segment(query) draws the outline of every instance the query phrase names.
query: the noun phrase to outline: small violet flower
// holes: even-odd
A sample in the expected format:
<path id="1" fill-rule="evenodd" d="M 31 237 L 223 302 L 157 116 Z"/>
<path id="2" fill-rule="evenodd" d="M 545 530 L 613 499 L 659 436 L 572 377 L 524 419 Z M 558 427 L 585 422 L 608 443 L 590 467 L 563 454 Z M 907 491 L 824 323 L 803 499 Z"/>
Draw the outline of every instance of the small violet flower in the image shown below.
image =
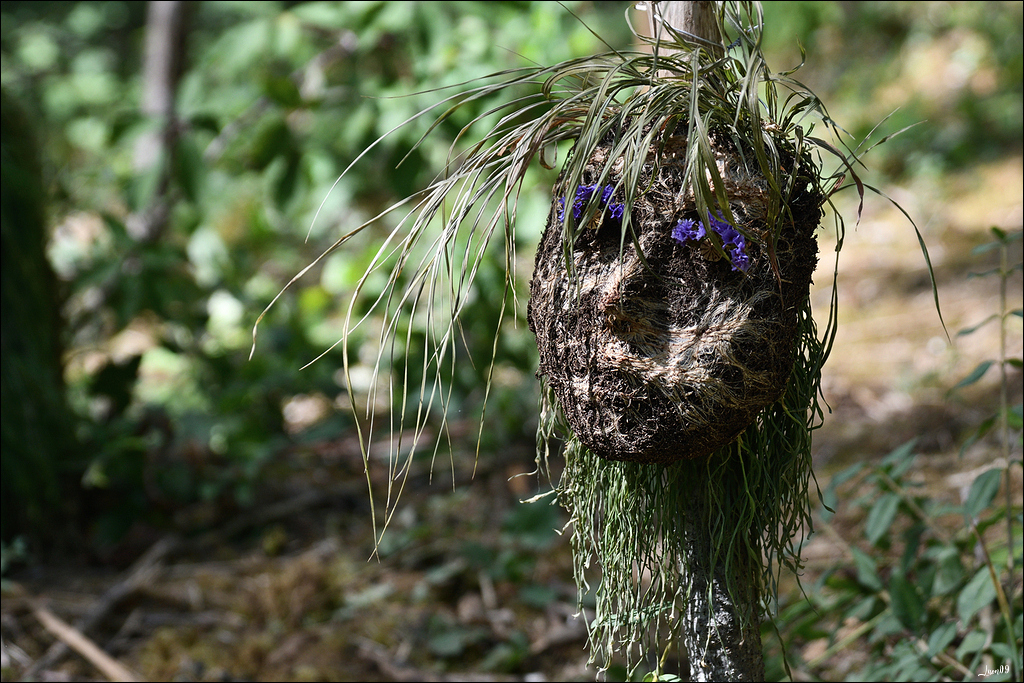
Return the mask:
<path id="1" fill-rule="evenodd" d="M 727 222 L 720 212 L 716 216 L 708 213 L 708 223 L 710 227 L 720 238 L 723 248 L 727 250 L 734 271 L 738 270 L 745 272 L 750 268 L 750 259 L 746 251 L 746 241 L 744 237 L 734 226 Z M 682 243 L 690 241 L 699 241 L 707 236 L 707 229 L 703 222 L 687 219 L 682 219 L 676 225 L 672 233 L 673 238 Z"/>
<path id="2" fill-rule="evenodd" d="M 738 248 L 731 251 L 730 258 L 734 271 L 737 270 L 744 272 L 748 270 L 751 264 L 749 255 L 742 250 Z"/>
<path id="3" fill-rule="evenodd" d="M 621 224 L 625 208 L 623 204 L 611 202 L 611 198 L 614 192 L 614 185 L 605 185 L 601 190 L 600 207 L 607 210 L 612 219 Z M 573 217 L 578 222 L 581 218 L 587 204 L 599 186 L 595 185 L 582 185 L 577 188 L 573 205 Z M 558 217 L 560 222 L 564 220 L 565 198 L 559 198 L 560 207 Z"/>
<path id="4" fill-rule="evenodd" d="M 704 226 L 701 222 L 690 219 L 683 219 L 678 222 L 673 231 L 672 236 L 678 241 L 682 243 L 689 241 L 698 241 L 702 239 L 706 236 L 706 231 Z"/>

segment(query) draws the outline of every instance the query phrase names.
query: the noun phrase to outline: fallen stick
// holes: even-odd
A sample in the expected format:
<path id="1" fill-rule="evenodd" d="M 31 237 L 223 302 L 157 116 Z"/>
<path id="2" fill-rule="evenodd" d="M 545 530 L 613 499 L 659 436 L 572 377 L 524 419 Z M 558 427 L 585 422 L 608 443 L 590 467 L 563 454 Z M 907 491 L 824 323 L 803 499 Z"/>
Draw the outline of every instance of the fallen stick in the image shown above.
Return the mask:
<path id="1" fill-rule="evenodd" d="M 323 504 L 340 495 L 350 495 L 355 486 L 344 486 L 326 491 L 307 491 L 274 504 L 264 510 L 239 516 L 219 529 L 212 530 L 191 541 L 185 541 L 175 533 L 165 536 L 151 546 L 129 569 L 125 578 L 108 588 L 85 615 L 75 622 L 74 628 L 81 633 L 88 633 L 108 615 L 119 603 L 145 585 L 152 583 L 166 558 L 184 548 L 205 549 L 213 547 L 254 526 L 265 524 L 308 508 Z M 22 675 L 26 680 L 34 679 L 40 671 L 52 668 L 67 654 L 69 646 L 59 639 Z"/>
<path id="2" fill-rule="evenodd" d="M 100 648 L 80 631 L 62 620 L 46 608 L 40 605 L 33 605 L 32 612 L 45 629 L 55 636 L 58 640 L 77 652 L 93 665 L 108 679 L 112 681 L 141 681 L 140 677 Z"/>
<path id="3" fill-rule="evenodd" d="M 153 579 L 163 559 L 178 548 L 182 540 L 174 535 L 169 535 L 156 542 L 133 564 L 125 578 L 107 589 L 87 613 L 76 622 L 73 628 L 80 633 L 86 633 L 93 629 L 118 604 L 141 586 Z M 27 680 L 34 679 L 39 672 L 53 667 L 67 654 L 69 646 L 62 640 L 57 641 L 22 676 Z"/>

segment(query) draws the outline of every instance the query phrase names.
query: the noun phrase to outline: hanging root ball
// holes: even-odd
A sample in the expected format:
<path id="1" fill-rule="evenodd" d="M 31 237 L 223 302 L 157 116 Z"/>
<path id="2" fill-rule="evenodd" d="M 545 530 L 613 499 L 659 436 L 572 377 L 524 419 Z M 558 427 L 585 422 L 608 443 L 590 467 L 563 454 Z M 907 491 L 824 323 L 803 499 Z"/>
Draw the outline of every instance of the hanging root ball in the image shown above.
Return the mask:
<path id="1" fill-rule="evenodd" d="M 736 439 L 753 421 L 761 409 L 780 399 L 793 367 L 799 310 L 807 296 L 817 258 L 816 232 L 823 199 L 805 179 L 794 184 L 774 249 L 778 270 L 772 266 L 768 184 L 761 175 L 749 171 L 743 160 L 756 165 L 750 152 L 742 157 L 724 140 L 711 139 L 734 219 L 750 239 L 742 240 L 727 223 L 698 215 L 692 191 L 681 188 L 687 139 L 673 136 L 663 146 L 656 179 L 642 178 L 644 193 L 633 201 L 630 230 L 622 242 L 622 190 L 610 190 L 620 179 L 622 163 L 613 163 L 607 185 L 584 187 L 572 198 L 560 179 L 536 259 L 528 313 L 529 326 L 536 336 L 540 359 L 538 375 L 546 379 L 571 430 L 587 448 L 605 459 L 657 463 L 704 457 Z M 609 145 L 601 144 L 587 163 L 582 185 L 595 184 L 607 161 Z M 561 213 L 572 211 L 567 226 L 578 234 L 571 248 L 572 275 L 567 267 Z M 577 216 L 592 191 L 603 208 L 587 226 L 577 226 L 586 216 Z M 744 244 L 742 250 L 727 243 L 724 255 L 698 236 L 712 232 Z"/>

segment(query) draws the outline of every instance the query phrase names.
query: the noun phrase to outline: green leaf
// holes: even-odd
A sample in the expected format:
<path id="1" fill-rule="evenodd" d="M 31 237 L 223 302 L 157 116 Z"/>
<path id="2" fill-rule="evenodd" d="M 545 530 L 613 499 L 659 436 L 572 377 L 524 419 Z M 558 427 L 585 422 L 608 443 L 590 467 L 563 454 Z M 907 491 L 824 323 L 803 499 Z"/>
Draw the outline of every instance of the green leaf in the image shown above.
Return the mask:
<path id="1" fill-rule="evenodd" d="M 1007 412 L 1007 416 L 1008 426 L 1016 430 L 1020 430 L 1024 425 L 1024 404 L 1017 404 L 1016 406 L 1012 406 Z"/>
<path id="2" fill-rule="evenodd" d="M 971 272 L 967 274 L 967 279 L 975 279 L 998 275 L 1000 274 L 1000 270 L 997 266 L 984 271 Z"/>
<path id="3" fill-rule="evenodd" d="M 921 540 L 927 525 L 918 520 L 901 533 L 904 548 L 899 563 L 899 571 L 904 574 L 911 573 L 916 566 L 918 572 L 917 576 L 919 584 L 922 589 L 931 587 L 935 569 L 931 563 L 919 563 L 918 553 L 921 548 Z"/>
<path id="4" fill-rule="evenodd" d="M 203 160 L 202 153 L 192 135 L 184 135 L 177 141 L 173 161 L 173 170 L 175 179 L 187 199 L 193 203 L 197 203 L 205 180 L 206 165 Z"/>
<path id="5" fill-rule="evenodd" d="M 850 619 L 865 622 L 871 619 L 873 615 L 877 612 L 880 601 L 875 594 L 870 594 L 857 602 L 843 613 L 843 621 Z"/>
<path id="6" fill-rule="evenodd" d="M 904 474 L 914 468 L 916 461 L 916 454 L 911 450 L 909 456 L 897 462 L 889 471 L 889 476 L 896 481 L 900 481 Z"/>
<path id="7" fill-rule="evenodd" d="M 136 172 L 129 181 L 127 195 L 130 208 L 134 211 L 141 211 L 150 205 L 159 188 L 164 171 L 164 162 L 166 158 L 166 153 L 161 147 L 157 160 L 147 168 Z"/>
<path id="8" fill-rule="evenodd" d="M 1009 662 L 1013 661 L 1020 656 L 1019 651 L 1006 642 L 995 641 L 991 644 L 990 648 L 994 654 L 1001 658 L 1005 662 Z"/>
<path id="9" fill-rule="evenodd" d="M 864 463 L 856 463 L 853 465 L 849 466 L 833 476 L 828 486 L 822 494 L 822 503 L 829 512 L 834 512 L 838 504 L 838 499 L 837 490 L 842 484 L 856 476 L 864 468 Z"/>
<path id="10" fill-rule="evenodd" d="M 883 466 L 898 467 L 913 459 L 917 438 L 914 438 L 901 445 L 886 455 L 881 462 Z"/>
<path id="11" fill-rule="evenodd" d="M 857 570 L 857 577 L 859 582 L 864 586 L 879 592 L 884 589 L 883 585 L 878 575 L 874 559 L 869 555 L 865 553 L 858 548 L 852 548 L 852 552 Z"/>
<path id="12" fill-rule="evenodd" d="M 944 595 L 956 590 L 964 579 L 964 570 L 959 553 L 955 547 L 948 546 L 943 548 L 936 558 L 937 570 L 933 581 L 932 592 L 937 595 Z"/>
<path id="13" fill-rule="evenodd" d="M 266 171 L 271 191 L 271 195 L 275 204 L 278 208 L 283 209 L 289 204 L 296 195 L 301 185 L 302 174 L 301 155 L 293 150 L 289 150 L 283 157 L 280 162 L 272 164 Z"/>
<path id="14" fill-rule="evenodd" d="M 959 382 L 948 392 L 951 393 L 959 389 L 975 383 L 983 376 L 994 363 L 994 361 L 982 361 L 970 374 Z"/>
<path id="15" fill-rule="evenodd" d="M 960 451 L 961 455 L 971 446 L 986 435 L 995 425 L 997 420 L 997 416 L 991 416 L 984 420 L 972 434 L 968 436 L 961 447 Z"/>
<path id="16" fill-rule="evenodd" d="M 975 325 L 961 330 L 957 334 L 957 336 L 966 336 L 971 334 L 987 324 L 991 322 L 999 319 L 999 315 L 993 314 Z"/>
<path id="17" fill-rule="evenodd" d="M 957 624 L 954 622 L 946 622 L 936 627 L 929 636 L 926 657 L 931 658 L 943 651 L 957 635 Z"/>
<path id="18" fill-rule="evenodd" d="M 248 162 L 255 170 L 263 170 L 272 163 L 278 156 L 285 155 L 296 148 L 287 122 L 281 117 L 275 115 L 260 122 L 253 133 L 248 152 Z"/>
<path id="19" fill-rule="evenodd" d="M 978 611 L 995 600 L 996 590 L 992 582 L 988 567 L 983 565 L 961 592 L 957 601 L 958 612 L 961 620 L 965 623 L 969 622 Z"/>
<path id="20" fill-rule="evenodd" d="M 428 647 L 433 654 L 439 657 L 446 658 L 457 657 L 463 653 L 467 645 L 467 630 L 456 627 L 452 627 L 441 632 L 431 637 L 428 642 Z"/>
<path id="21" fill-rule="evenodd" d="M 289 77 L 285 76 L 269 75 L 263 79 L 263 92 L 270 99 L 281 106 L 288 109 L 293 109 L 299 107 L 304 103 L 300 92 L 297 86 Z"/>
<path id="22" fill-rule="evenodd" d="M 979 630 L 973 630 L 966 635 L 961 642 L 956 651 L 956 659 L 963 661 L 966 655 L 975 653 L 984 648 L 987 641 L 987 635 L 983 632 Z"/>
<path id="23" fill-rule="evenodd" d="M 1007 245 L 1017 240 L 1022 239 L 1023 231 L 1016 231 L 1009 233 L 999 227 L 993 226 L 990 231 L 996 239 L 996 242 L 990 243 L 1002 246 Z"/>
<path id="24" fill-rule="evenodd" d="M 890 578 L 889 589 L 891 601 L 890 605 L 894 614 L 903 626 L 912 632 L 916 632 L 924 614 L 924 603 L 920 594 L 913 583 L 902 574 L 895 574 Z"/>
<path id="25" fill-rule="evenodd" d="M 992 250 L 1006 247 L 1013 241 L 1021 238 L 1021 232 L 1019 231 L 1009 234 L 994 226 L 991 231 L 996 240 L 976 246 L 972 250 L 972 254 L 976 255 L 980 255 Z"/>
<path id="26" fill-rule="evenodd" d="M 865 523 L 865 535 L 871 544 L 876 545 L 887 534 L 894 519 L 900 503 L 900 495 L 893 493 L 886 493 L 879 497 L 872 508 Z"/>
<path id="27" fill-rule="evenodd" d="M 1003 473 L 1002 469 L 994 468 L 979 475 L 973 482 L 967 499 L 964 505 L 964 514 L 970 519 L 976 519 L 992 501 L 999 490 Z"/>

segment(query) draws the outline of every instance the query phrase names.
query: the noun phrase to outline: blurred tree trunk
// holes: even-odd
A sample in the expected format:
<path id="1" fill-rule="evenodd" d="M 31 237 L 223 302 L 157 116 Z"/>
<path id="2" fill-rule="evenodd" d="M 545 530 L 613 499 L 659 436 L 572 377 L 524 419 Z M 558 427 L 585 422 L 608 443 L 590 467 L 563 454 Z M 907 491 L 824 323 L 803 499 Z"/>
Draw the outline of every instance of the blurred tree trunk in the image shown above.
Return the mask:
<path id="1" fill-rule="evenodd" d="M 63 377 L 61 300 L 57 279 L 46 257 L 45 194 L 39 155 L 31 122 L 20 106 L 3 90 L 0 180 L 0 282 L 0 407 L 0 459 L 2 463 L 0 536 L 6 542 L 22 534 L 51 545 L 57 540 L 52 523 L 69 510 L 60 482 L 75 455 L 74 418 L 67 404 Z"/>
<path id="2" fill-rule="evenodd" d="M 731 519 L 730 511 L 719 509 L 710 498 L 710 486 L 695 486 L 687 508 L 683 511 L 684 546 L 689 570 L 683 578 L 689 599 L 683 624 L 683 643 L 690 661 L 691 681 L 759 681 L 765 679 L 760 627 L 760 594 L 761 558 L 752 556 L 749 545 L 740 539 L 724 548 L 717 547 L 714 538 L 722 538 L 721 530 L 734 528 L 740 521 Z M 651 2 L 651 36 L 663 36 L 665 32 L 662 22 L 685 34 L 714 55 L 724 51 L 715 15 L 715 2 Z M 707 467 L 695 468 L 706 479 Z M 739 466 L 734 459 L 726 467 Z"/>
<path id="3" fill-rule="evenodd" d="M 54 530 L 64 532 L 72 527 L 53 523 L 70 513 L 73 500 L 63 496 L 68 490 L 76 490 L 85 462 L 71 460 L 82 452 L 75 439 L 75 419 L 68 406 L 63 379 L 61 340 L 64 328 L 57 280 L 45 256 L 46 235 L 44 186 L 31 121 L 5 92 L 3 96 L 2 231 L 2 358 L 2 428 L 2 514 L 0 536 L 5 542 L 23 533 L 51 545 L 60 540 Z M 174 105 L 183 64 L 188 3 L 177 0 L 149 2 L 142 84 L 142 113 L 154 122 L 150 133 L 141 135 L 135 149 L 135 172 L 152 176 L 152 196 L 125 221 L 128 231 L 141 244 L 157 241 L 165 230 L 172 204 L 173 155 L 180 132 Z M 124 256 L 127 270 L 138 254 Z"/>
<path id="4" fill-rule="evenodd" d="M 166 225 L 171 203 L 167 196 L 170 187 L 174 151 L 180 131 L 175 108 L 177 87 L 183 70 L 186 33 L 186 18 L 187 3 L 180 0 L 153 0 L 148 6 L 143 68 L 141 112 L 155 124 L 152 130 L 140 136 L 135 146 L 134 163 L 136 174 L 156 173 L 156 180 L 153 195 L 149 203 L 130 217 L 126 226 L 132 236 L 140 242 L 152 242 L 158 239 Z"/>

